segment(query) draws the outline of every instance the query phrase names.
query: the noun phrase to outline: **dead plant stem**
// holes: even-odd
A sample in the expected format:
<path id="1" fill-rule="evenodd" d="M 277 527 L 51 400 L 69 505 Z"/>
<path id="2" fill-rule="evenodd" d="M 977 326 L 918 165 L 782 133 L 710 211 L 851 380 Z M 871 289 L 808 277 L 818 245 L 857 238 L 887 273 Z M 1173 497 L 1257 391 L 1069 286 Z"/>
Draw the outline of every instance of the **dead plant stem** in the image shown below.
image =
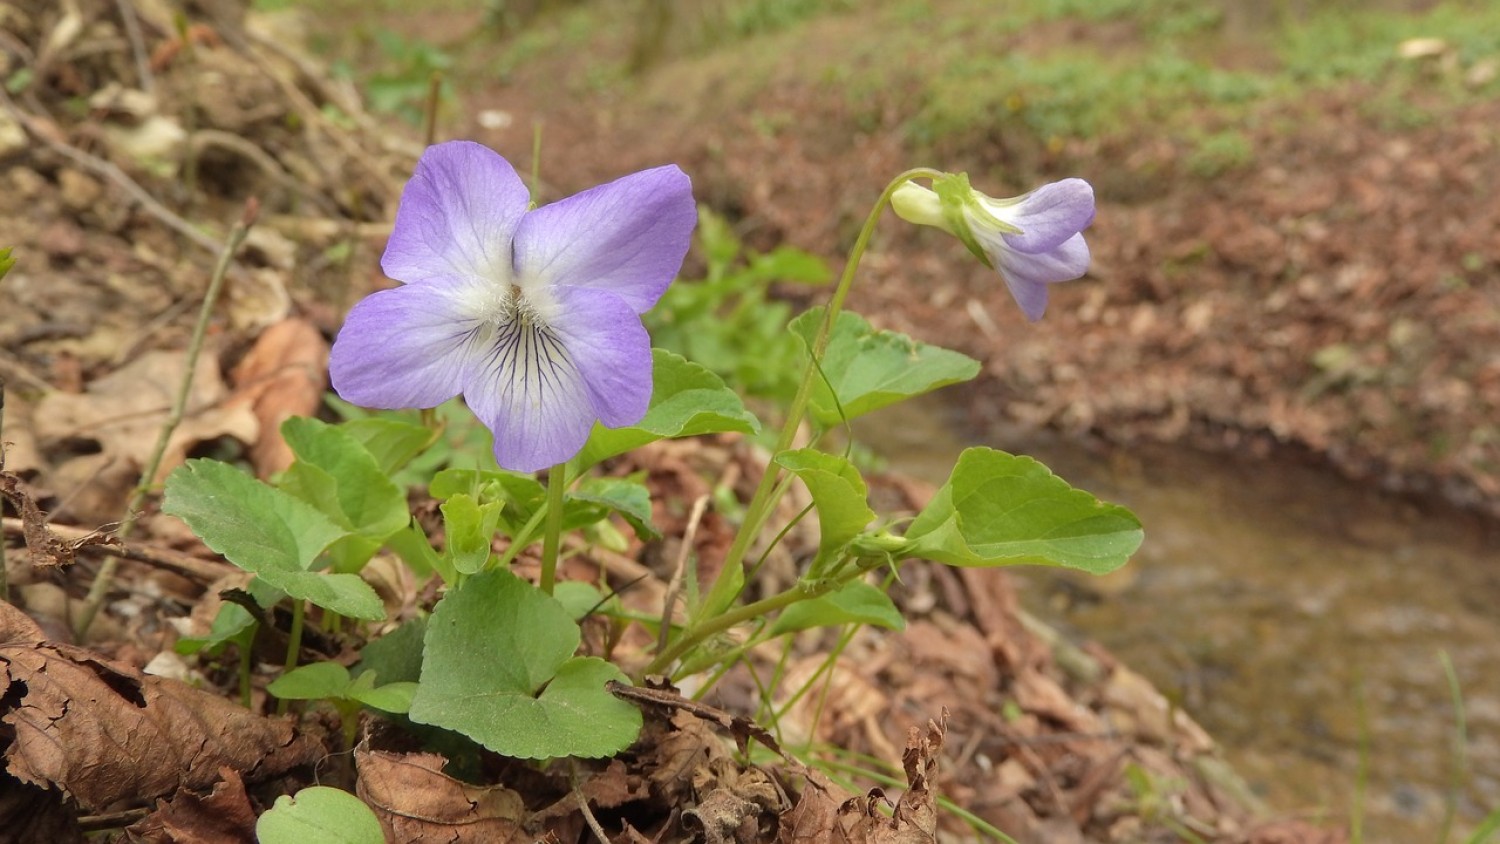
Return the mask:
<path id="1" fill-rule="evenodd" d="M 212 274 L 188 348 L 185 372 L 168 418 L 160 430 L 155 448 L 129 501 L 117 535 L 123 542 L 133 531 L 138 512 L 153 484 L 170 438 L 184 417 L 198 359 L 201 353 L 210 320 L 234 255 L 245 239 L 258 214 L 260 204 L 253 196 L 247 203 L 241 218 L 231 230 Z M 87 598 L 74 625 L 77 641 L 84 642 L 88 630 L 107 596 L 121 557 L 112 554 L 104 560 L 93 580 Z"/>

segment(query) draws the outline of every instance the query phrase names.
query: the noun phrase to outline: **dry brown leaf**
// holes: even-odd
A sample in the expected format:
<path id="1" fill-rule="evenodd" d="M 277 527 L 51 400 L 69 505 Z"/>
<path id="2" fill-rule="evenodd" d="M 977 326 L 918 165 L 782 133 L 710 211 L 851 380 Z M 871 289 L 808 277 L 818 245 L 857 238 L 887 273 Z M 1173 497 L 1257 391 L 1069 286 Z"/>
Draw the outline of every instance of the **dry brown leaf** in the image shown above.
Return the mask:
<path id="1" fill-rule="evenodd" d="M 220 772 L 223 778 L 205 798 L 191 791 L 183 791 L 159 805 L 156 811 L 130 828 L 130 833 L 142 841 L 176 844 L 256 844 L 255 827 L 257 816 L 248 796 L 242 778 L 232 769 L 222 768 Z"/>
<path id="2" fill-rule="evenodd" d="M 11 774 L 24 782 L 56 788 L 88 810 L 98 810 L 120 800 L 164 797 L 183 789 L 205 789 L 221 779 L 220 766 L 231 767 L 253 782 L 268 779 L 318 758 L 325 750 L 308 736 L 295 734 L 289 721 L 267 719 L 247 711 L 221 697 L 177 681 L 146 675 L 82 648 L 45 641 L 38 626 L 14 606 L 0 602 L 0 692 L 7 705 L 0 720 L 14 735 L 4 754 Z"/>
<path id="3" fill-rule="evenodd" d="M 486 844 L 529 844 L 535 839 L 522 828 L 528 814 L 520 794 L 502 786 L 483 787 L 466 784 L 441 773 L 446 760 L 440 755 L 427 753 L 405 754 L 359 749 L 354 753 L 359 777 L 356 794 L 374 809 L 389 840 L 413 844 L 479 842 Z"/>
<path id="4" fill-rule="evenodd" d="M 288 417 L 314 415 L 321 404 L 327 385 L 328 346 L 316 328 L 305 320 L 292 318 L 283 320 L 263 331 L 250 351 L 235 368 L 232 375 L 235 391 L 226 406 L 250 408 L 259 423 L 260 434 L 250 450 L 251 461 L 261 477 L 267 477 L 290 466 L 294 456 L 280 435 L 280 426 Z"/>
<path id="5" fill-rule="evenodd" d="M 841 809 L 841 814 L 857 817 L 853 826 L 845 831 L 847 841 L 868 844 L 936 844 L 938 824 L 935 785 L 948 715 L 945 710 L 939 722 L 929 721 L 925 735 L 915 727 L 910 729 L 903 762 L 909 789 L 895 802 L 891 817 L 887 819 L 876 810 L 877 803 L 885 798 L 878 788 L 865 797 L 849 800 Z"/>
<path id="6" fill-rule="evenodd" d="M 148 462 L 186 371 L 186 354 L 153 350 L 126 366 L 90 384 L 85 394 L 51 393 L 39 402 L 33 416 L 34 432 L 47 448 L 71 440 L 95 440 L 104 455 L 127 460 L 139 468 Z M 198 360 L 183 420 L 171 437 L 155 480 L 159 481 L 184 461 L 187 452 L 196 444 L 225 436 L 253 443 L 259 431 L 255 418 L 247 408 L 217 405 L 226 392 L 213 355 L 204 354 Z"/>

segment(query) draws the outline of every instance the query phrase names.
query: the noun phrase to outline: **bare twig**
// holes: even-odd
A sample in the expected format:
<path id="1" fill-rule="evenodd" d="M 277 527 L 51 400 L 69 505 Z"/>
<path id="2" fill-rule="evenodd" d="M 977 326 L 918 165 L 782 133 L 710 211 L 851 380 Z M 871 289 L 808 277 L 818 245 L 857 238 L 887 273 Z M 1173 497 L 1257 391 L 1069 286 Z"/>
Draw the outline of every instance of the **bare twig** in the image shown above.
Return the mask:
<path id="1" fill-rule="evenodd" d="M 180 551 L 144 544 L 98 544 L 99 548 L 108 548 L 109 552 L 123 558 L 175 573 L 201 583 L 211 584 L 225 575 L 239 570 L 230 564 L 203 559 Z M 90 539 L 109 535 L 73 526 L 49 524 L 47 529 L 59 540 L 82 550 L 80 543 Z M 3 523 L 3 534 L 25 537 L 26 526 L 21 518 L 5 517 Z"/>
<path id="2" fill-rule="evenodd" d="M 679 596 L 686 566 L 691 553 L 697 531 L 710 497 L 706 494 L 698 497 L 694 502 L 684 531 L 678 556 L 672 577 L 669 582 L 658 639 L 658 652 L 665 650 L 668 644 L 671 618 L 675 604 Z"/>
<path id="3" fill-rule="evenodd" d="M 142 476 L 130 499 L 118 535 L 122 540 L 128 537 L 134 528 L 136 517 L 156 475 L 170 438 L 183 418 L 191 390 L 193 377 L 206 334 L 207 328 L 234 254 L 243 242 L 258 215 L 259 203 L 252 197 L 246 204 L 243 215 L 230 232 L 228 241 L 222 251 L 212 276 L 188 347 L 185 373 L 169 417 L 163 425 L 151 458 L 144 468 Z M 77 639 L 82 641 L 106 597 L 120 558 L 111 555 L 104 561 L 94 579 L 75 627 Z"/>
<path id="4" fill-rule="evenodd" d="M 154 89 L 154 77 L 151 71 L 138 19 L 131 0 L 116 0 L 116 4 L 130 44 L 138 75 L 141 89 L 147 93 L 152 93 Z"/>

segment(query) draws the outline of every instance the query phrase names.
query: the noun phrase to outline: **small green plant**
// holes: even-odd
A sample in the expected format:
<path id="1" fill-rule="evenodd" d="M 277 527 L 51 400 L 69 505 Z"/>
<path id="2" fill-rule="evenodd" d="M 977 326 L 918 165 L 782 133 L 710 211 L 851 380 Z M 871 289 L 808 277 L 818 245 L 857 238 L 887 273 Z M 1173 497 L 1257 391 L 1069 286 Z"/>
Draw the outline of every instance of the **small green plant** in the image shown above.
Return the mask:
<path id="1" fill-rule="evenodd" d="M 978 361 L 871 325 L 842 307 L 877 221 L 888 206 L 912 223 L 942 227 L 997 272 L 1029 319 L 1042 317 L 1051 283 L 1081 275 L 1089 260 L 1081 233 L 1095 215 L 1092 188 L 1072 178 L 1010 200 L 974 192 L 965 176 L 913 169 L 890 182 L 868 218 L 828 304 L 793 319 L 766 295 L 772 280 L 823 282 L 827 267 L 795 250 L 749 253 L 712 217 L 701 226 L 710 278 L 669 298 L 657 326 L 684 349 L 707 354 L 747 391 L 785 400 L 784 418 L 771 457 L 712 581 L 686 583 L 681 613 L 670 602 L 653 615 L 629 610 L 587 585 L 556 581 L 564 536 L 579 531 L 586 546 L 611 544 L 616 520 L 645 541 L 659 536 L 644 478 L 600 473 L 601 464 L 661 439 L 759 431 L 760 421 L 714 370 L 650 344 L 640 315 L 663 297 L 698 220 L 686 175 L 673 166 L 646 171 L 538 209 L 507 162 L 478 144 L 454 142 L 429 148 L 405 192 L 382 267 L 406 285 L 373 294 L 353 308 L 331 354 L 332 382 L 344 399 L 369 407 L 429 407 L 417 420 L 349 412 L 340 424 L 294 416 L 281 429 L 296 461 L 268 484 L 216 460 L 192 459 L 167 478 L 163 511 L 183 519 L 210 547 L 255 577 L 225 605 L 210 634 L 187 648 L 240 646 L 242 683 L 256 628 L 285 604 L 292 618 L 284 673 L 268 689 L 281 700 L 326 701 L 342 719 L 345 745 L 353 745 L 358 714 L 367 707 L 445 730 L 508 758 L 607 758 L 627 748 L 642 730 L 642 712 L 609 690 L 653 676 L 710 685 L 757 647 L 811 628 L 902 627 L 905 619 L 885 591 L 903 559 L 923 558 L 955 566 L 1053 565 L 1103 574 L 1124 564 L 1141 542 L 1140 522 L 1128 511 L 1073 488 L 1035 460 L 983 447 L 966 450 L 933 500 L 909 521 L 884 520 L 869 505 L 867 484 L 854 463 L 824 438 L 863 414 L 977 375 Z M 791 524 L 776 522 L 777 503 L 795 483 L 806 489 L 818 518 L 818 545 L 791 586 L 746 596 L 760 567 L 750 549 L 782 540 Z M 419 578 L 440 583 L 435 603 L 385 636 L 366 643 L 366 632 L 389 621 L 389 609 L 360 572 L 387 549 Z M 625 669 L 583 648 L 582 617 L 601 616 L 615 629 L 642 624 L 658 644 Z M 354 806 L 322 791 L 305 791 L 268 814 L 271 829 L 332 829 Z M 357 666 L 325 661 L 298 666 L 308 623 L 362 653 Z M 412 514 L 407 485 L 424 487 L 440 529 Z M 539 546 L 540 573 L 536 584 L 511 570 L 518 555 Z M 460 392 L 480 425 L 464 426 L 451 398 Z"/>
<path id="2" fill-rule="evenodd" d="M 833 275 L 821 258 L 785 245 L 763 255 L 745 248 L 726 220 L 702 208 L 698 230 L 700 249 L 707 266 L 704 279 L 675 283 L 646 318 L 657 346 L 679 353 L 714 372 L 728 384 L 752 396 L 785 403 L 795 394 L 805 347 L 787 331 L 793 306 L 771 297 L 772 285 L 779 283 L 803 286 L 825 285 Z"/>

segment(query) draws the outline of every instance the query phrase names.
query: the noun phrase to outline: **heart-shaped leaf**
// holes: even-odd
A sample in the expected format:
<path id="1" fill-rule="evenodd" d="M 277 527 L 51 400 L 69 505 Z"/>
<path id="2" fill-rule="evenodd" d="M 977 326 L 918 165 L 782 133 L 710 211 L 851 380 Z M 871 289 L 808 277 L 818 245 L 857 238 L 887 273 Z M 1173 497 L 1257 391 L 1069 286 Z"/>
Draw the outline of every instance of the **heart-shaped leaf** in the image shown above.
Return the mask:
<path id="1" fill-rule="evenodd" d="M 813 418 L 826 429 L 874 410 L 947 385 L 971 380 L 981 369 L 977 360 L 947 349 L 915 341 L 901 333 L 875 329 L 859 315 L 844 310 L 836 319 L 820 366 L 821 374 L 808 408 Z M 823 321 L 823 309 L 815 307 L 792 321 L 791 328 L 810 350 Z"/>
<path id="2" fill-rule="evenodd" d="M 972 448 L 963 452 L 949 479 L 906 531 L 907 554 L 954 565 L 991 566 L 1026 564 L 1063 566 L 1100 574 L 1119 568 L 1140 545 L 1143 535 L 1139 521 L 1127 508 L 1102 502 L 1086 492 L 1075 489 L 1034 459 L 985 448 Z"/>
<path id="3" fill-rule="evenodd" d="M 256 824 L 256 836 L 260 844 L 305 844 L 310 841 L 325 844 L 385 844 L 386 839 L 378 819 L 372 810 L 356 796 L 342 790 L 324 786 L 314 786 L 299 791 L 295 796 L 278 796 L 273 807 L 261 815 Z"/>
<path id="4" fill-rule="evenodd" d="M 619 669 L 598 658 L 572 656 L 580 640 L 580 630 L 561 603 L 507 571 L 489 571 L 475 575 L 447 593 L 434 610 L 427 632 L 421 679 L 409 713 L 414 721 L 454 730 L 503 755 L 519 758 L 584 757 L 595 758 L 613 755 L 634 742 L 642 723 L 640 711 L 608 694 L 603 685 L 611 679 L 626 681 Z"/>

